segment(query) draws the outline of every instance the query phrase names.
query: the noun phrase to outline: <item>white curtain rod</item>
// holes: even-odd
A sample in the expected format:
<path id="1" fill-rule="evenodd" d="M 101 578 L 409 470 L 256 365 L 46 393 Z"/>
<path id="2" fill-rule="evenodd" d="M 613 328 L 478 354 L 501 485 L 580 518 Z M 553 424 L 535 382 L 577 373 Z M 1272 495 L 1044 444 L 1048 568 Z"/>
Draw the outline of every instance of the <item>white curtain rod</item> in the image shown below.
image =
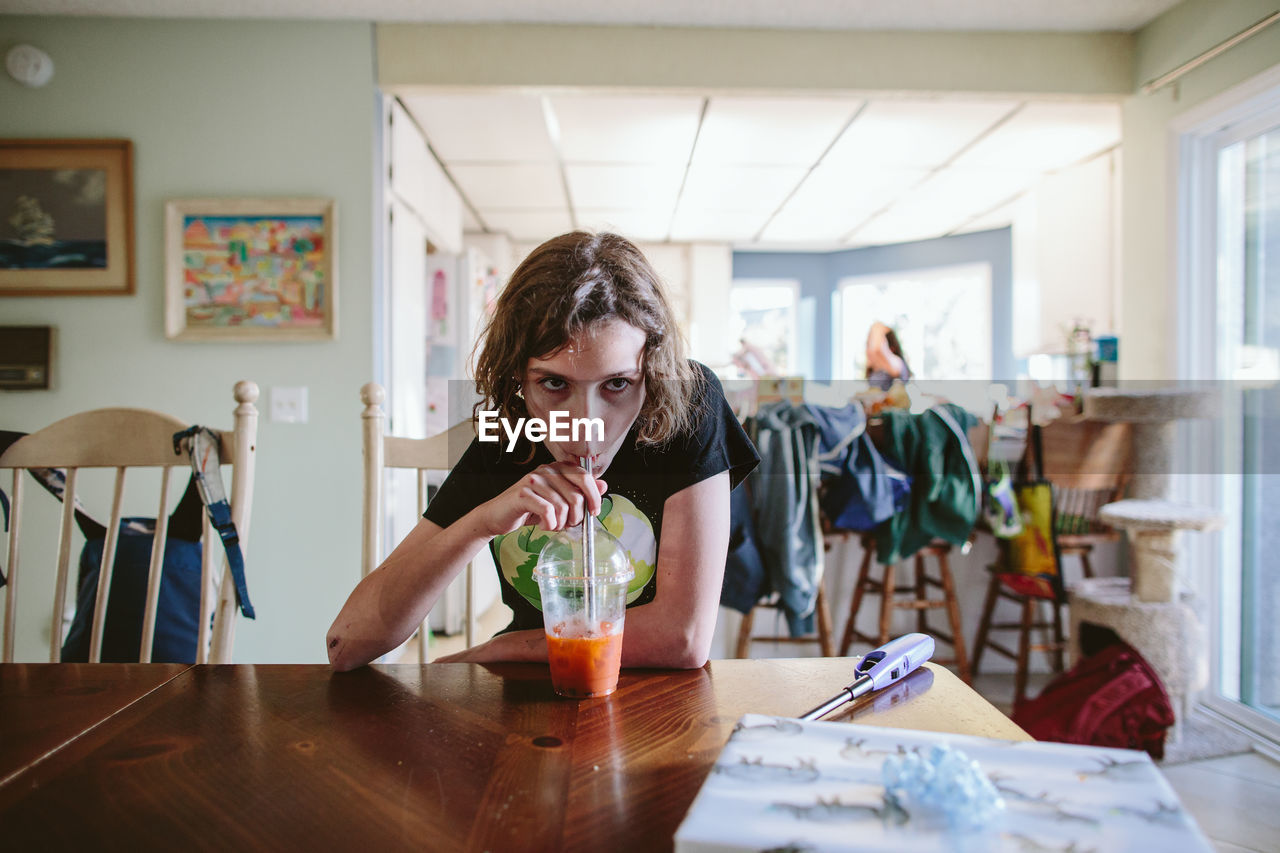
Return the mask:
<path id="1" fill-rule="evenodd" d="M 1141 87 L 1141 94 L 1148 95 L 1165 87 L 1179 79 L 1187 73 L 1255 34 L 1280 19 L 1280 11 L 1276 11 L 1238 33 L 1161 76 L 1148 82 Z"/>

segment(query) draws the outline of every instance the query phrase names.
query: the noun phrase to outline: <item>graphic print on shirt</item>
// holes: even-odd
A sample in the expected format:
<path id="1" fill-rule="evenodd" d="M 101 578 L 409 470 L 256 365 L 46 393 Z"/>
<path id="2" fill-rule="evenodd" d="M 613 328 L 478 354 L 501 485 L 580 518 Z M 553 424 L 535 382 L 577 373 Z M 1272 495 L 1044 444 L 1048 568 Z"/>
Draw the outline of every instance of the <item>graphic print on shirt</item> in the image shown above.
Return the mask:
<path id="1" fill-rule="evenodd" d="M 634 603 L 655 574 L 657 542 L 650 519 L 629 499 L 621 495 L 610 495 L 602 498 L 600 520 L 605 529 L 621 543 L 630 560 L 634 575 L 628 587 L 627 604 Z M 540 593 L 533 572 L 540 552 L 547 542 L 549 533 L 536 525 L 528 525 L 494 538 L 492 548 L 502 577 L 525 599 L 541 611 Z"/>

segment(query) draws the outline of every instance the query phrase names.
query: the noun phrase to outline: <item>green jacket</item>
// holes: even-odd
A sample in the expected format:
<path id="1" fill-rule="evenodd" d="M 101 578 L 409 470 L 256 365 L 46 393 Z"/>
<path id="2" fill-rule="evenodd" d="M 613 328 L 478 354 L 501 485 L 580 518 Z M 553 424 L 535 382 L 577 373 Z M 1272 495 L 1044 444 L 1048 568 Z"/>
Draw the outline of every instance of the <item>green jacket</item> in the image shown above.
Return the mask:
<path id="1" fill-rule="evenodd" d="M 958 405 L 945 403 L 918 415 L 899 410 L 884 411 L 885 429 L 881 449 L 883 455 L 912 478 L 911 499 L 907 510 L 894 516 L 875 528 L 877 559 L 882 564 L 894 563 L 911 556 L 937 538 L 956 545 L 965 542 L 976 524 L 980 512 L 982 480 L 966 436 L 976 419 Z M 951 418 L 955 429 L 947 423 L 946 416 Z"/>

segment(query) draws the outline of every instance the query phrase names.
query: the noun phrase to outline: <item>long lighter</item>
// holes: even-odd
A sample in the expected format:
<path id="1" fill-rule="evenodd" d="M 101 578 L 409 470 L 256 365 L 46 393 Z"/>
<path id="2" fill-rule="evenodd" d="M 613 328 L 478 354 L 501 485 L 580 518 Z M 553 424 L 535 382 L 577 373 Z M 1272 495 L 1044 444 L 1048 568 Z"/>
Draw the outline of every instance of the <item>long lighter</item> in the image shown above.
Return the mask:
<path id="1" fill-rule="evenodd" d="M 900 680 L 931 658 L 935 647 L 933 638 L 923 633 L 910 633 L 895 639 L 864 656 L 859 662 L 856 669 L 858 674 L 854 681 L 838 694 L 799 718 L 803 720 L 816 720 L 870 692 L 884 688 Z"/>

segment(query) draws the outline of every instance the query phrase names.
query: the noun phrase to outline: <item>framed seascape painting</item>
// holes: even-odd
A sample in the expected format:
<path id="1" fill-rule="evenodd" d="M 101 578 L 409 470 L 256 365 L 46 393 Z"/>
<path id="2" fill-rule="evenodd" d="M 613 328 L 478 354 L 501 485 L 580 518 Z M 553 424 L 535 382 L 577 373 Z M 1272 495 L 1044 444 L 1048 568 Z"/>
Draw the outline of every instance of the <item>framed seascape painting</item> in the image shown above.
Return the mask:
<path id="1" fill-rule="evenodd" d="M 27 296 L 80 295 L 121 295 L 134 293 L 133 251 L 132 144 L 125 139 L 73 139 L 17 140 L 0 140 L 0 295 Z"/>
<path id="2" fill-rule="evenodd" d="M 166 206 L 166 337 L 183 340 L 268 341 L 298 341 L 332 339 L 337 335 L 336 204 L 328 199 L 202 199 L 170 201 Z"/>

